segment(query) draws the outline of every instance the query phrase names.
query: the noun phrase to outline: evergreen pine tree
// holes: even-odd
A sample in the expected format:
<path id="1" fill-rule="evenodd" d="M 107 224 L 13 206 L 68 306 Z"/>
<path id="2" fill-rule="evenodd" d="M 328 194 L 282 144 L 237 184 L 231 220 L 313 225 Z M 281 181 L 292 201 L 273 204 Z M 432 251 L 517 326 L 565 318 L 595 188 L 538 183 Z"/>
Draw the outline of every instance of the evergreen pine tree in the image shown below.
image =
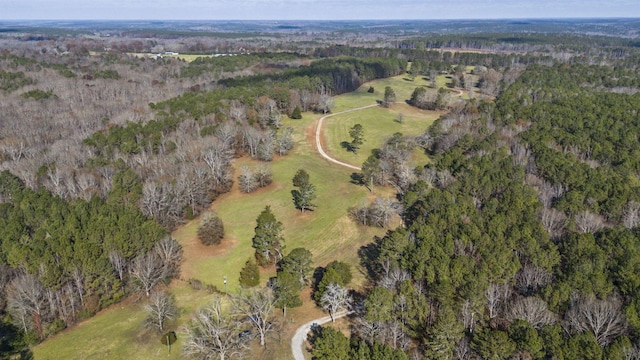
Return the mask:
<path id="1" fill-rule="evenodd" d="M 252 247 L 256 250 L 255 255 L 259 265 L 264 266 L 274 264 L 282 258 L 283 245 L 284 239 L 282 235 L 282 223 L 276 220 L 275 216 L 271 211 L 270 206 L 266 206 L 257 219 L 257 224 L 255 228 L 255 234 L 252 240 Z"/>
<path id="2" fill-rule="evenodd" d="M 259 267 L 253 259 L 248 259 L 240 273 L 239 283 L 243 288 L 247 288 L 254 287 L 259 285 L 260 279 Z"/>
<path id="3" fill-rule="evenodd" d="M 293 119 L 302 119 L 302 114 L 301 110 L 299 106 L 296 106 L 292 112 L 291 116 L 289 116 Z"/>

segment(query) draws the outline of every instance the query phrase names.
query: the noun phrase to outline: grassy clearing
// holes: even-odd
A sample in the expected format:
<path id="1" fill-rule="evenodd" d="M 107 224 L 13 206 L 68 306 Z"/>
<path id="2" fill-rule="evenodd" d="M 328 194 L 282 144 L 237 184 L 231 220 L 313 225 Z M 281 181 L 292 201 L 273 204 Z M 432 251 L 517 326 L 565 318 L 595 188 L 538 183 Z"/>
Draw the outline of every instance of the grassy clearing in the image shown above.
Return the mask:
<path id="1" fill-rule="evenodd" d="M 271 163 L 275 181 L 271 185 L 252 194 L 242 194 L 236 188 L 217 199 L 212 207 L 224 221 L 226 236 L 220 246 L 202 247 L 196 237 L 197 219 L 176 230 L 173 235 L 184 247 L 183 279 L 195 278 L 224 290 L 223 277 L 227 276 L 229 293 L 237 290 L 239 273 L 246 260 L 254 254 L 251 244 L 256 217 L 269 204 L 279 221 L 283 222 L 286 251 L 302 246 L 312 251 L 316 266 L 322 266 L 333 260 L 341 260 L 354 265 L 354 286 L 358 287 L 364 283 L 365 277 L 359 265 L 357 250 L 371 241 L 373 237 L 385 233 L 384 229 L 358 227 L 348 218 L 347 208 L 369 202 L 373 196 L 363 187 L 350 183 L 351 171 L 322 159 L 314 148 L 314 125 L 320 115 L 305 113 L 302 120 L 284 120 L 284 125 L 293 127 L 296 146 L 292 154 Z M 180 338 L 173 348 L 171 355 L 167 355 L 166 348 L 161 345 L 157 333 L 142 329 L 144 315 L 140 308 L 144 302 L 129 301 L 116 305 L 35 347 L 35 359 L 128 359 L 132 360 L 165 357 L 169 359 L 182 359 Z M 435 117 L 399 103 L 390 109 L 375 108 L 366 113 L 370 130 L 365 126 L 367 141 L 366 146 L 377 147 L 388 134 L 398 131 L 408 134 L 421 133 Z M 282 330 L 276 334 L 266 349 L 253 349 L 252 359 L 290 359 L 290 338 L 297 327 L 306 321 L 318 317 L 321 313 L 310 300 L 309 290 L 302 295 L 306 301 L 302 308 L 289 310 L 289 317 Z M 394 86 L 400 100 L 409 97 L 414 88 L 424 81 L 415 79 L 414 83 L 398 77 L 371 83 L 377 89 L 375 94 L 367 94 L 368 84 L 355 92 L 337 97 L 335 111 L 370 104 L 380 99 L 385 86 Z M 212 296 L 203 291 L 194 291 L 182 281 L 174 281 L 169 288 L 181 310 L 180 317 L 169 326 L 172 331 L 187 323 L 195 310 L 210 301 Z M 299 168 L 305 169 L 316 188 L 318 209 L 312 212 L 300 213 L 294 208 L 290 192 L 293 188 L 290 180 Z M 330 125 L 334 135 L 328 135 L 332 142 L 344 140 L 337 126 Z M 263 283 L 276 270 L 272 268 L 263 270 L 262 277 Z M 376 189 L 376 196 L 391 195 L 392 189 Z M 406 115 L 402 125 L 393 121 L 399 111 Z M 242 163 L 253 164 L 251 160 L 241 159 L 235 164 L 237 169 Z M 339 125 L 348 120 L 328 121 Z M 368 154 L 364 147 L 359 154 Z"/>
<path id="2" fill-rule="evenodd" d="M 145 300 L 130 299 L 104 310 L 95 316 L 47 340 L 33 349 L 34 359 L 120 359 L 139 360 L 161 357 L 168 359 L 182 359 L 180 334 L 178 334 L 178 340 L 172 347 L 171 355 L 167 354 L 167 348 L 160 343 L 160 334 L 153 330 L 144 329 L 143 324 L 145 315 L 142 309 Z M 169 287 L 180 307 L 180 314 L 177 319 L 168 324 L 167 331 L 174 330 L 187 323 L 195 309 L 205 304 L 211 298 L 203 291 L 195 291 L 182 282 L 176 282 Z"/>
<path id="3" fill-rule="evenodd" d="M 418 135 L 422 133 L 440 116 L 440 112 L 418 110 L 405 104 L 395 104 L 388 108 L 376 107 L 354 112 L 337 115 L 326 119 L 324 123 L 324 141 L 325 151 L 334 158 L 359 166 L 368 158 L 373 148 L 379 148 L 388 137 L 395 133 L 399 132 L 405 135 Z M 364 130 L 365 140 L 356 154 L 347 150 L 343 143 L 351 141 L 349 130 L 356 124 L 361 124 Z M 416 149 L 415 160 L 424 163 L 427 159 L 422 155 L 422 151 Z M 402 113 L 402 123 L 398 122 L 398 117 Z"/>
<path id="4" fill-rule="evenodd" d="M 366 188 L 349 183 L 351 171 L 336 166 L 320 158 L 306 141 L 313 128 L 313 120 L 307 113 L 304 120 L 286 120 L 284 125 L 295 127 L 297 153 L 271 163 L 275 181 L 268 187 L 252 194 L 243 194 L 237 191 L 233 191 L 217 200 L 213 207 L 225 224 L 228 249 L 223 253 L 200 257 L 191 262 L 194 277 L 222 288 L 222 278 L 227 275 L 229 291 L 235 291 L 238 286 L 238 274 L 247 259 L 253 255 L 251 240 L 257 217 L 264 207 L 269 205 L 279 221 L 283 222 L 286 252 L 297 247 L 305 247 L 313 253 L 317 264 L 322 265 L 333 259 L 357 261 L 357 254 L 353 251 L 344 252 L 339 250 L 357 247 L 369 241 L 373 235 L 379 233 L 380 229 L 369 229 L 356 227 L 347 216 L 347 208 L 367 198 L 369 194 Z M 291 192 L 292 188 L 291 180 L 298 169 L 304 169 L 309 173 L 312 183 L 316 186 L 317 198 L 315 202 L 318 206 L 315 211 L 302 213 L 293 208 Z M 275 269 L 266 269 L 263 278 L 273 273 Z"/>
<path id="5" fill-rule="evenodd" d="M 304 120 L 286 120 L 285 125 L 295 127 L 296 152 L 273 162 L 274 184 L 253 194 L 241 194 L 235 189 L 217 200 L 213 208 L 224 221 L 227 236 L 220 247 L 201 248 L 196 237 L 197 220 L 190 222 L 172 234 L 185 247 L 185 261 L 182 278 L 196 278 L 224 290 L 223 277 L 227 275 L 229 292 L 235 292 L 238 287 L 238 274 L 244 263 L 253 253 L 251 242 L 255 220 L 266 204 L 270 205 L 276 216 L 284 225 L 285 247 L 289 250 L 301 246 L 308 248 L 313 254 L 317 265 L 323 265 L 335 259 L 358 265 L 357 248 L 371 241 L 374 235 L 381 235 L 385 230 L 358 227 L 347 217 L 347 208 L 367 199 L 369 194 L 366 188 L 349 183 L 351 173 L 320 158 L 307 141 L 317 117 L 307 113 Z M 36 359 L 83 359 L 92 358 L 115 359 L 145 359 L 161 356 L 167 356 L 156 334 L 145 330 L 141 326 L 144 318 L 142 302 L 116 305 L 35 347 L 34 352 Z M 295 209 L 291 199 L 291 178 L 300 167 L 306 169 L 317 189 L 317 211 L 302 214 Z M 211 296 L 201 291 L 194 291 L 182 282 L 178 282 L 170 287 L 181 310 L 181 316 L 175 323 L 174 329 L 186 323 L 196 308 L 207 303 Z M 289 339 L 285 338 L 259 357 L 274 359 L 288 353 Z M 365 276 L 360 269 L 354 267 L 354 284 L 362 284 Z M 181 344 L 178 340 L 169 359 L 180 359 Z M 262 272 L 263 282 L 275 272 L 273 268 Z M 236 165 L 251 161 L 241 160 Z M 276 358 L 269 354 L 279 354 Z"/>
<path id="6" fill-rule="evenodd" d="M 416 87 L 421 86 L 429 87 L 430 82 L 421 77 L 417 77 L 415 80 L 411 81 L 407 75 L 401 75 L 390 78 L 377 80 L 363 84 L 359 89 L 351 93 L 335 97 L 335 106 L 332 112 L 338 112 L 366 105 L 373 104 L 383 99 L 384 95 L 384 90 L 387 85 L 393 88 L 396 93 L 397 101 L 400 102 L 410 99 L 412 93 Z M 367 93 L 370 86 L 374 87 L 375 93 Z"/>

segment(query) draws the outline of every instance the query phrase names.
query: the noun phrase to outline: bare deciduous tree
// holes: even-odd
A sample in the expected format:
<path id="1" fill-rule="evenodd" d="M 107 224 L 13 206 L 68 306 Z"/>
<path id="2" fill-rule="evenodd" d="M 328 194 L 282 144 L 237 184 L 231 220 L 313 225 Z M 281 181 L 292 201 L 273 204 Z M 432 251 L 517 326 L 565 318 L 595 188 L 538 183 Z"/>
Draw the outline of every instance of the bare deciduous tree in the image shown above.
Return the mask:
<path id="1" fill-rule="evenodd" d="M 293 133 L 293 128 L 289 127 L 284 127 L 286 128 L 281 129 L 280 134 L 276 139 L 278 155 L 282 156 L 287 154 L 292 148 L 293 150 L 294 143 L 292 135 Z"/>
<path id="2" fill-rule="evenodd" d="M 232 298 L 234 306 L 234 310 L 243 316 L 245 316 L 258 333 L 260 337 L 260 345 L 265 347 L 265 338 L 267 333 L 273 329 L 273 324 L 271 320 L 275 304 L 275 299 L 270 288 L 254 291 L 248 291 L 242 292 Z"/>
<path id="3" fill-rule="evenodd" d="M 467 360 L 471 359 L 471 356 L 472 352 L 469 343 L 469 339 L 465 336 L 457 342 L 454 348 L 454 359 L 457 360 Z"/>
<path id="4" fill-rule="evenodd" d="M 535 292 L 539 289 L 549 284 L 552 280 L 552 274 L 547 271 L 546 270 L 531 264 L 527 263 L 520 269 L 516 275 L 516 288 L 522 295 L 529 295 Z"/>
<path id="5" fill-rule="evenodd" d="M 564 226 L 566 219 L 566 215 L 561 211 L 551 208 L 543 208 L 540 212 L 540 216 L 542 224 L 550 235 L 551 239 L 559 239 L 562 235 L 564 230 Z"/>
<path id="6" fill-rule="evenodd" d="M 552 324 L 556 321 L 556 315 L 547 309 L 547 305 L 545 301 L 539 298 L 531 296 L 533 297 L 521 297 L 515 300 L 510 306 L 508 317 L 511 321 L 518 319 L 525 320 L 535 328 L 539 330 L 547 325 Z"/>
<path id="7" fill-rule="evenodd" d="M 320 304 L 324 310 L 328 312 L 333 322 L 335 322 L 335 316 L 338 311 L 349 308 L 348 307 L 351 303 L 351 299 L 348 293 L 348 289 L 339 285 L 340 284 L 332 283 L 327 286 L 320 300 Z"/>
<path id="8" fill-rule="evenodd" d="M 251 168 L 247 165 L 243 165 L 240 169 L 240 174 L 238 177 L 238 185 L 240 189 L 244 193 L 250 193 L 256 190 L 258 186 L 254 178 L 254 174 Z"/>
<path id="9" fill-rule="evenodd" d="M 471 333 L 474 331 L 477 319 L 477 315 L 475 310 L 473 306 L 469 300 L 465 300 L 462 305 L 460 315 L 460 319 L 462 322 L 465 329 L 466 329 Z"/>
<path id="10" fill-rule="evenodd" d="M 184 330 L 185 336 L 183 350 L 186 355 L 193 358 L 202 359 L 215 359 L 224 360 L 234 358 L 242 358 L 242 355 L 247 348 L 244 340 L 238 336 L 244 325 L 243 322 L 223 314 L 220 299 L 216 298 L 212 304 L 206 308 L 197 311 L 190 323 Z"/>
<path id="11" fill-rule="evenodd" d="M 605 226 L 604 218 L 600 215 L 594 214 L 588 211 L 584 211 L 575 215 L 574 219 L 577 230 L 583 233 L 593 233 L 598 231 Z"/>
<path id="12" fill-rule="evenodd" d="M 497 316 L 500 309 L 500 305 L 508 299 L 510 295 L 511 289 L 508 284 L 504 284 L 500 285 L 499 284 L 491 283 L 485 293 L 485 297 L 487 301 L 487 307 L 489 314 L 490 320 Z"/>
<path id="13" fill-rule="evenodd" d="M 181 263 L 183 250 L 181 245 L 176 240 L 170 236 L 166 236 L 155 244 L 153 250 L 159 257 L 164 267 L 164 277 L 174 277 L 178 276 Z"/>
<path id="14" fill-rule="evenodd" d="M 8 288 L 7 299 L 7 311 L 11 314 L 14 321 L 19 326 L 26 332 L 34 328 L 40 336 L 43 334 L 42 322 L 46 320 L 46 302 L 45 291 L 41 283 L 35 276 L 28 274 L 23 274 L 13 279 Z"/>
<path id="15" fill-rule="evenodd" d="M 626 333 L 627 329 L 627 322 L 622 311 L 622 305 L 620 299 L 615 296 L 611 296 L 603 300 L 598 299 L 592 296 L 580 297 L 576 296 L 572 301 L 570 308 L 565 314 L 564 324 L 563 325 L 566 330 L 572 333 L 578 333 L 586 331 L 592 332 L 601 346 L 606 346 L 616 337 Z"/>
<path id="16" fill-rule="evenodd" d="M 259 187 L 264 187 L 272 183 L 273 177 L 272 171 L 270 166 L 266 164 L 259 164 L 254 170 L 254 178 Z"/>
<path id="17" fill-rule="evenodd" d="M 115 250 L 114 250 L 109 253 L 109 260 L 113 267 L 116 274 L 121 281 L 124 279 L 124 274 L 125 276 L 127 266 L 127 262 L 125 258 L 121 256 L 119 252 Z"/>
<path id="18" fill-rule="evenodd" d="M 135 279 L 140 290 L 148 297 L 150 294 L 152 289 L 162 281 L 166 276 L 165 267 L 159 255 L 152 251 L 146 254 L 137 256 L 134 260 L 130 270 L 131 276 Z"/>
<path id="19" fill-rule="evenodd" d="M 170 295 L 163 291 L 156 291 L 150 294 L 148 303 L 144 307 L 145 312 L 147 313 L 147 317 L 145 321 L 145 326 L 156 328 L 159 332 L 163 332 L 166 321 L 173 319 L 178 314 L 174 299 Z"/>
<path id="20" fill-rule="evenodd" d="M 623 216 L 623 225 L 629 229 L 637 227 L 640 223 L 640 203 L 635 201 L 631 201 L 625 205 Z"/>

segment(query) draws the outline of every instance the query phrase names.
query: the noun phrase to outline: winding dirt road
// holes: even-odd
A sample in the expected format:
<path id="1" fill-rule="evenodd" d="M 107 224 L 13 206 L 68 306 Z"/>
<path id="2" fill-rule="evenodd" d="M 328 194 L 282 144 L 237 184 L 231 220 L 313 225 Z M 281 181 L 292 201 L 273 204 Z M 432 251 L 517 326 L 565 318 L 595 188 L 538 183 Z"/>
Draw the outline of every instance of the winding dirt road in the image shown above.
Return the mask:
<path id="1" fill-rule="evenodd" d="M 362 110 L 364 109 L 378 106 L 378 104 L 372 104 L 339 112 L 323 116 L 318 121 L 316 129 L 315 137 L 316 147 L 321 156 L 329 161 L 334 163 L 351 169 L 360 171 L 362 168 L 346 163 L 342 162 L 331 157 L 323 150 L 322 145 L 321 137 L 322 131 L 322 126 L 325 119 L 334 116 L 346 113 Z"/>

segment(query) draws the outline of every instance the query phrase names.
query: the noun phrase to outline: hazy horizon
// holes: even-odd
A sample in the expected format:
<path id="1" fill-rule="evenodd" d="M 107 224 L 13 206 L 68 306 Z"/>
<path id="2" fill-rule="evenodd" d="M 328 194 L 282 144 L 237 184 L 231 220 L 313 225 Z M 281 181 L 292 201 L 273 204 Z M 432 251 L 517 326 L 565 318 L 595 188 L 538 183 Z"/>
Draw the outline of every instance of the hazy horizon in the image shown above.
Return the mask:
<path id="1" fill-rule="evenodd" d="M 218 0 L 214 1 L 186 0 L 179 2 L 167 0 L 0 0 L 0 5 L 3 9 L 0 20 L 191 20 L 267 20 L 277 21 L 292 20 L 296 21 L 313 20 L 454 20 L 541 19 L 640 18 L 640 1 L 618 0 L 603 1 L 591 0 L 543 0 L 535 1 L 512 0 L 486 0 L 482 2 L 464 0 L 456 3 L 431 0 L 383 0 L 374 2 L 366 0 L 352 0 L 347 2 L 336 0 Z"/>

